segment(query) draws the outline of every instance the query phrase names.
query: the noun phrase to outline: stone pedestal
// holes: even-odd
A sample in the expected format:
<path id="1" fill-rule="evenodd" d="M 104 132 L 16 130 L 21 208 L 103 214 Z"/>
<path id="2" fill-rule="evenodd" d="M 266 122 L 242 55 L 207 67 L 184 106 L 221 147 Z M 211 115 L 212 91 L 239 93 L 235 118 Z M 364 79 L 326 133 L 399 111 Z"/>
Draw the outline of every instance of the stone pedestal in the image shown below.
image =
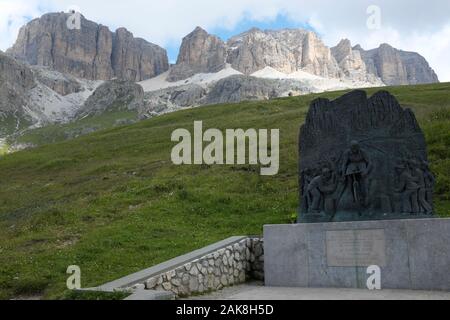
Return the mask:
<path id="1" fill-rule="evenodd" d="M 450 291 L 450 219 L 420 219 L 418 220 L 397 220 L 285 225 L 267 225 L 264 229 L 265 251 L 265 280 L 267 286 L 304 287 L 366 288 L 368 276 L 367 267 L 377 264 L 381 269 L 381 284 L 383 289 L 435 290 Z"/>

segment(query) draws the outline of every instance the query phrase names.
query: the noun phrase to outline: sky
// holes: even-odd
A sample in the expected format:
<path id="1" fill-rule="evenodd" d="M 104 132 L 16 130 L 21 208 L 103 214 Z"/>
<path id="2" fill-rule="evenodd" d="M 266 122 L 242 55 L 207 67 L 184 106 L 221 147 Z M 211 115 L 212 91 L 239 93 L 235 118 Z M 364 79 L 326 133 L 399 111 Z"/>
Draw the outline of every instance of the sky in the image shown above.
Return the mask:
<path id="1" fill-rule="evenodd" d="M 13 44 L 21 26 L 30 20 L 48 12 L 67 11 L 72 8 L 79 10 L 86 18 L 110 27 L 113 31 L 119 27 L 125 27 L 137 36 L 166 48 L 171 62 L 175 63 L 182 38 L 198 26 L 226 40 L 231 36 L 255 27 L 263 29 L 306 28 L 317 32 L 328 46 L 334 46 L 343 38 L 350 39 L 354 45 L 359 44 L 366 49 L 376 48 L 382 43 L 388 43 L 399 49 L 418 52 L 426 58 L 439 77 L 441 81 L 450 81 L 450 0 L 340 0 L 228 0 L 224 1 L 212 0 L 120 0 L 0 0 L 0 50 L 5 50 Z"/>

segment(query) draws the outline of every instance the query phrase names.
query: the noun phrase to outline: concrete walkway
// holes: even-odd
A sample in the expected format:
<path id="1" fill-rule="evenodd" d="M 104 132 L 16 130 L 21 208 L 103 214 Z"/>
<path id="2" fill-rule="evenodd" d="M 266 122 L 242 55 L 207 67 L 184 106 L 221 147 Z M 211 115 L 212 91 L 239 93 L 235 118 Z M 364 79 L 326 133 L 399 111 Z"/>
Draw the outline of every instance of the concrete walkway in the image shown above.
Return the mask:
<path id="1" fill-rule="evenodd" d="M 287 288 L 265 287 L 258 283 L 254 283 L 228 288 L 212 294 L 193 298 L 195 300 L 450 300 L 450 292 L 435 292 L 419 291 L 397 290 L 388 290 L 374 291 L 354 289 L 325 289 L 303 288 Z"/>

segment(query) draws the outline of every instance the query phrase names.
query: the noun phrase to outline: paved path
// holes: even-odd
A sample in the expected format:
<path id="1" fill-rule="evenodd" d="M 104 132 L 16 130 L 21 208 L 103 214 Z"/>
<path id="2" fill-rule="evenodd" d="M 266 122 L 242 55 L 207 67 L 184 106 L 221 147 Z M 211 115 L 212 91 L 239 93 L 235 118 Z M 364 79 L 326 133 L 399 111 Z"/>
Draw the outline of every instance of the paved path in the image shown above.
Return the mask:
<path id="1" fill-rule="evenodd" d="M 450 300 L 450 292 L 435 292 L 419 291 L 397 290 L 389 290 L 373 291 L 354 289 L 324 289 L 302 288 L 285 288 L 265 287 L 258 283 L 253 284 L 249 284 L 232 287 L 212 294 L 193 298 L 197 300 Z"/>

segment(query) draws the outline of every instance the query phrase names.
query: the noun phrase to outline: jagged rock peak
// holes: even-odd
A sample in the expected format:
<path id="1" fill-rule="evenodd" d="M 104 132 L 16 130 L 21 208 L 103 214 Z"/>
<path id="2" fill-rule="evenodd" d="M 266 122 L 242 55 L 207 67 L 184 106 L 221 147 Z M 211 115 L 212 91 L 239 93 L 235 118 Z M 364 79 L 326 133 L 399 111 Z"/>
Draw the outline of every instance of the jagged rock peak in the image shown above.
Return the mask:
<path id="1" fill-rule="evenodd" d="M 352 52 L 351 41 L 347 39 L 342 39 L 336 47 L 331 48 L 333 54 L 337 61 L 339 62 L 346 58 L 348 56 L 352 54 Z"/>
<path id="2" fill-rule="evenodd" d="M 46 66 L 58 71 L 82 78 L 98 80 L 107 80 L 115 77 L 135 81 L 141 81 L 155 76 L 169 69 L 167 53 L 164 49 L 142 39 L 134 38 L 132 33 L 123 28 L 118 29 L 114 34 L 107 27 L 88 20 L 84 16 L 80 15 L 80 30 L 66 27 L 70 13 L 48 13 L 39 18 L 33 20 L 21 28 L 17 41 L 7 52 L 14 57 L 25 61 L 32 65 Z"/>
<path id="3" fill-rule="evenodd" d="M 268 67 L 286 74 L 302 71 L 325 78 L 331 78 L 371 84 L 377 86 L 401 84 L 413 84 L 438 82 L 438 78 L 424 58 L 415 53 L 410 53 L 398 50 L 387 44 L 382 44 L 378 49 L 366 51 L 359 45 L 352 47 L 350 39 L 343 39 L 337 46 L 330 49 L 325 45 L 317 34 L 310 30 L 298 29 L 264 30 L 254 28 L 230 38 L 225 44 L 221 39 L 208 33 L 198 26 L 191 34 L 184 38 L 177 64 L 170 72 L 169 81 L 185 80 L 197 73 L 207 73 L 216 72 L 224 68 L 227 63 L 234 69 L 246 75 L 251 75 Z"/>
<path id="4" fill-rule="evenodd" d="M 381 78 L 385 84 L 390 85 L 425 84 L 428 83 L 435 83 L 439 82 L 438 76 L 436 74 L 424 57 L 417 53 L 399 50 L 386 43 L 382 43 L 378 48 L 366 51 L 359 45 L 355 46 L 353 49 L 360 52 L 369 72 Z"/>
<path id="5" fill-rule="evenodd" d="M 219 38 L 210 34 L 200 27 L 198 27 L 183 39 L 178 58 L 177 65 L 172 68 L 168 77 L 168 81 L 177 81 L 186 79 L 198 73 L 211 73 L 219 71 L 226 66 L 226 59 L 227 49 L 225 43 Z"/>
<path id="6" fill-rule="evenodd" d="M 369 82 L 375 84 L 383 85 L 382 81 L 374 74 L 369 72 L 366 65 L 361 56 L 360 51 L 354 50 L 349 39 L 342 39 L 336 47 L 331 48 L 331 52 L 333 56 L 336 60 L 345 77 L 349 79 L 360 81 Z"/>
<path id="7" fill-rule="evenodd" d="M 248 75 L 268 67 L 287 73 L 291 73 L 300 70 L 324 77 L 339 78 L 341 73 L 337 64 L 330 51 L 313 31 L 299 29 L 263 30 L 254 28 L 229 39 L 226 44 L 218 37 L 211 35 L 198 26 L 194 31 L 184 38 L 176 66 L 172 68 L 168 80 L 173 81 L 183 80 L 197 73 L 205 73 L 216 72 L 224 68 L 227 62 L 236 70 Z"/>
<path id="8" fill-rule="evenodd" d="M 234 68 L 245 74 L 251 74 L 266 67 L 270 67 L 285 73 L 292 73 L 300 70 L 308 72 L 312 74 L 325 77 L 336 78 L 340 77 L 338 65 L 329 50 L 315 33 L 307 30 L 297 29 L 267 30 L 253 29 L 230 39 L 227 43 L 230 50 L 228 61 Z"/>
<path id="9" fill-rule="evenodd" d="M 208 32 L 206 30 L 199 26 L 197 26 L 191 33 L 192 34 L 190 35 L 199 33 L 208 34 Z"/>

